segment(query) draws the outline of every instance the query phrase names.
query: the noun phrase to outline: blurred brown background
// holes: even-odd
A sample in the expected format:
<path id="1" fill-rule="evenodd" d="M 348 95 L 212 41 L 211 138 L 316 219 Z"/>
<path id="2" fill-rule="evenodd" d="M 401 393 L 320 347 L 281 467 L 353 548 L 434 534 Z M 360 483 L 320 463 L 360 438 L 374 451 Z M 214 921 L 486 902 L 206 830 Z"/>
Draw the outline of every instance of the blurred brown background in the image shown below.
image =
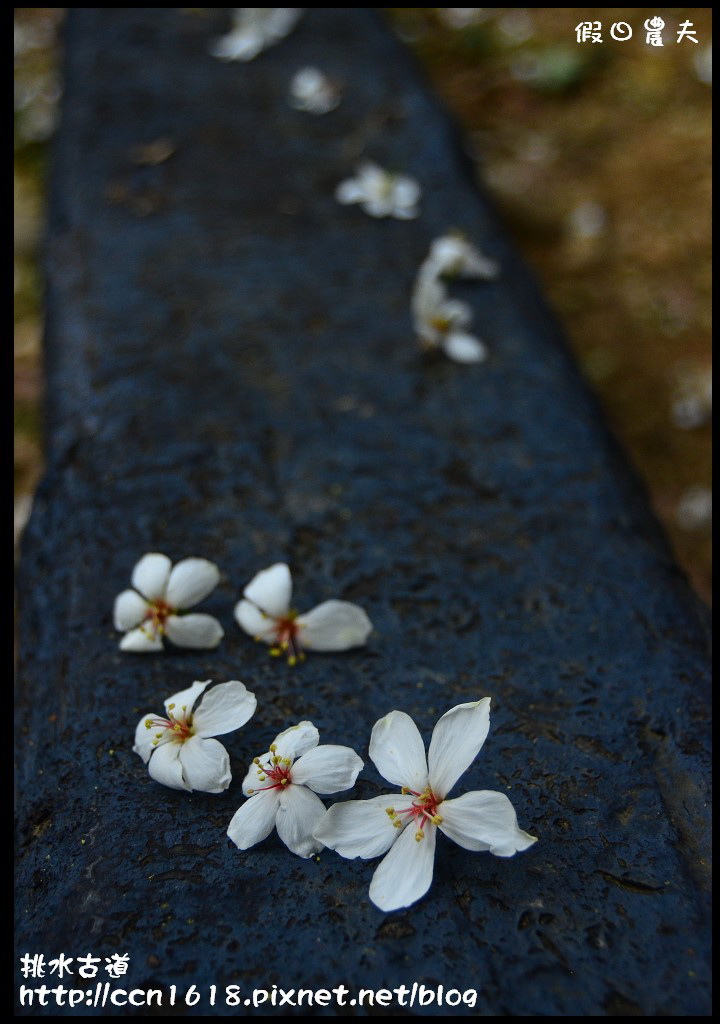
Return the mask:
<path id="1" fill-rule="evenodd" d="M 710 602 L 711 578 L 710 187 L 711 9 L 650 9 L 388 8 L 396 29 L 421 60 L 435 86 L 465 130 L 468 149 L 520 249 L 537 272 L 615 432 L 646 483 L 653 505 L 698 593 Z M 43 215 L 48 141 L 55 127 L 60 91 L 57 34 L 65 9 L 15 8 L 15 512 L 16 542 L 29 513 L 33 491 L 42 469 L 40 416 L 42 304 L 37 258 Z M 576 42 L 576 25 L 601 21 L 602 43 Z M 657 16 L 664 21 L 662 47 L 647 45 L 644 21 Z M 634 30 L 627 41 L 612 40 L 609 27 L 622 21 Z M 677 40 L 680 23 L 691 21 L 695 39 Z"/>

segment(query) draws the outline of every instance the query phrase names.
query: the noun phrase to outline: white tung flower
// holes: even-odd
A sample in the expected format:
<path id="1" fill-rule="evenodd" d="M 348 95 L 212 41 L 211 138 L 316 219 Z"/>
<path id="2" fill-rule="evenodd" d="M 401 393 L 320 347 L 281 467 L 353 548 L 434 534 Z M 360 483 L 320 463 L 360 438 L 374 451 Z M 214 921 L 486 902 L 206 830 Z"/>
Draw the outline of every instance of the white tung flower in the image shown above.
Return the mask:
<path id="1" fill-rule="evenodd" d="M 174 789 L 219 793 L 227 789 L 231 780 L 229 757 L 224 747 L 213 737 L 231 732 L 241 727 L 252 717 L 257 705 L 256 697 L 239 680 L 222 683 L 205 692 L 211 681 L 194 682 L 191 687 L 172 696 L 165 701 L 165 716 L 144 716 L 137 725 L 133 750 L 148 764 L 149 775 L 156 781 Z"/>
<path id="2" fill-rule="evenodd" d="M 413 178 L 388 172 L 372 162 L 365 162 L 357 168 L 356 177 L 344 181 L 336 188 L 335 197 L 338 202 L 345 205 L 359 203 L 364 211 L 374 217 L 392 217 L 405 220 L 417 217 L 419 213 L 418 204 L 421 194 L 420 186 Z"/>
<path id="3" fill-rule="evenodd" d="M 360 801 L 350 801 L 333 805 L 314 831 L 314 837 L 346 858 L 372 858 L 388 852 L 374 873 L 369 897 L 381 910 L 390 911 L 411 905 L 426 893 L 432 881 L 436 835 L 438 829 L 463 848 L 508 857 L 531 846 L 537 840 L 519 828 L 512 802 L 502 793 L 490 791 L 469 792 L 451 800 L 447 799 L 451 788 L 476 757 L 488 733 L 490 698 L 458 705 L 442 716 L 434 727 L 427 760 L 422 738 L 410 715 L 395 710 L 374 725 L 368 751 L 380 774 L 393 784 L 402 786 L 401 794 Z"/>
<path id="4" fill-rule="evenodd" d="M 185 614 L 185 610 L 203 600 L 216 586 L 221 576 L 215 563 L 199 558 L 188 558 L 179 562 L 173 567 L 170 559 L 163 554 L 151 553 L 145 555 L 134 567 L 131 579 L 134 590 L 125 590 L 116 598 L 114 606 L 114 625 L 117 630 L 126 633 L 119 645 L 121 650 L 140 653 L 163 651 L 163 635 L 177 646 L 201 649 L 216 648 L 225 633 L 217 619 L 207 614 Z"/>
<path id="5" fill-rule="evenodd" d="M 322 849 L 323 843 L 312 837 L 313 830 L 325 813 L 325 807 L 317 794 L 332 794 L 351 788 L 363 766 L 363 760 L 350 747 L 334 745 L 319 745 L 319 731 L 310 721 L 303 721 L 279 734 L 267 753 L 254 759 L 243 784 L 243 793 L 250 798 L 234 814 L 227 831 L 229 838 L 243 851 L 264 840 L 276 827 L 281 840 L 294 853 L 307 859 Z"/>
<path id="6" fill-rule="evenodd" d="M 497 262 L 485 256 L 459 232 L 448 232 L 447 234 L 436 239 L 432 242 L 429 255 L 423 267 L 432 265 L 437 276 L 468 279 L 494 279 L 500 270 Z"/>
<path id="7" fill-rule="evenodd" d="M 416 333 L 426 348 L 440 348 L 453 360 L 462 363 L 472 363 L 484 361 L 487 357 L 487 348 L 482 341 L 466 331 L 472 321 L 472 312 L 469 305 L 462 301 L 448 298 L 447 290 L 437 277 L 435 265 L 426 261 L 421 268 L 414 288 L 411 305 Z"/>
<path id="8" fill-rule="evenodd" d="M 341 98 L 341 91 L 338 85 L 326 76 L 318 69 L 314 67 L 306 67 L 299 70 L 293 77 L 291 81 L 288 101 L 293 108 L 314 114 L 321 115 L 332 111 L 339 105 Z"/>
<path id="9" fill-rule="evenodd" d="M 267 569 L 260 571 L 244 589 L 243 596 L 234 609 L 235 618 L 242 629 L 257 640 L 270 644 L 270 653 L 276 656 L 286 655 L 288 663 L 292 665 L 305 658 L 304 650 L 309 649 L 321 652 L 341 651 L 364 645 L 373 627 L 364 610 L 354 603 L 338 600 L 327 600 L 301 616 L 291 605 L 292 580 L 289 568 L 286 563 L 277 563 Z"/>
<path id="10" fill-rule="evenodd" d="M 243 8 L 234 10 L 232 31 L 215 41 L 210 48 L 210 54 L 225 61 L 239 61 L 246 62 L 252 60 L 267 48 L 279 42 L 289 34 L 302 16 L 304 9 L 294 8 Z"/>

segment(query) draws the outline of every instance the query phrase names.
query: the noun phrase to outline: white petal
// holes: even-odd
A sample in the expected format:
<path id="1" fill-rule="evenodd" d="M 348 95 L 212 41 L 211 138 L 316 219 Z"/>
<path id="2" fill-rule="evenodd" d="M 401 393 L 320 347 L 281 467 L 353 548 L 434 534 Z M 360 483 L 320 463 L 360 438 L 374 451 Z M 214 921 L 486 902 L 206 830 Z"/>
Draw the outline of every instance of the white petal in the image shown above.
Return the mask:
<path id="1" fill-rule="evenodd" d="M 466 849 L 476 851 L 488 850 L 498 856 L 508 857 L 531 846 L 537 839 L 519 828 L 515 810 L 505 794 L 492 791 L 475 791 L 463 795 L 455 799 L 443 802 L 438 810 L 443 819 L 440 828 L 448 837 Z"/>
<path id="2" fill-rule="evenodd" d="M 440 308 L 445 301 L 447 293 L 444 285 L 437 280 L 434 266 L 426 263 L 421 266 L 416 279 L 411 302 L 412 309 L 417 322 L 427 322 Z"/>
<path id="3" fill-rule="evenodd" d="M 337 745 L 321 745 L 309 750 L 296 761 L 292 768 L 292 784 L 306 786 L 319 794 L 331 794 L 346 790 L 353 786 L 364 764 L 361 758 L 350 747 Z"/>
<path id="4" fill-rule="evenodd" d="M 428 784 L 428 773 L 424 745 L 416 725 L 410 716 L 400 711 L 393 711 L 377 722 L 373 728 L 369 748 L 369 754 L 381 775 L 392 784 L 406 787 L 419 794 Z"/>
<path id="5" fill-rule="evenodd" d="M 161 731 L 160 727 L 152 728 L 148 728 L 146 725 L 147 720 L 155 717 L 152 713 L 144 716 L 137 725 L 135 735 L 135 742 L 133 747 L 133 751 L 141 756 L 144 762 L 148 762 L 152 753 L 161 742 L 166 742 L 170 736 L 158 738 L 157 734 Z"/>
<path id="6" fill-rule="evenodd" d="M 460 329 L 469 326 L 472 320 L 472 310 L 468 303 L 461 300 L 453 299 L 449 299 L 441 305 L 441 313 L 452 325 L 452 333 L 460 333 Z"/>
<path id="7" fill-rule="evenodd" d="M 164 598 L 172 564 L 170 559 L 165 555 L 157 553 L 151 553 L 145 555 L 134 567 L 131 579 L 133 587 L 150 601 Z"/>
<path id="8" fill-rule="evenodd" d="M 371 216 L 381 218 L 389 216 L 394 214 L 394 208 L 390 199 L 385 197 L 371 197 L 362 203 L 362 209 Z"/>
<path id="9" fill-rule="evenodd" d="M 396 206 L 407 207 L 414 207 L 417 203 L 421 195 L 421 190 L 419 184 L 412 178 L 401 176 L 396 179 L 393 190 L 393 198 Z"/>
<path id="10" fill-rule="evenodd" d="M 216 740 L 195 735 L 181 743 L 179 756 L 184 778 L 190 789 L 212 793 L 222 792 L 228 788 L 232 778 L 228 753 L 222 744 Z"/>
<path id="11" fill-rule="evenodd" d="M 370 899 L 383 911 L 390 911 L 411 905 L 423 896 L 430 887 L 433 875 L 436 827 L 428 824 L 424 830 L 424 838 L 418 842 L 415 838 L 417 829 L 413 823 L 404 828 L 396 842 L 375 871 L 369 890 Z"/>
<path id="12" fill-rule="evenodd" d="M 396 795 L 389 794 L 366 800 L 335 803 L 328 811 L 314 831 L 314 836 L 327 847 L 334 850 L 342 856 L 351 859 L 359 857 L 365 859 L 379 856 L 386 852 L 399 836 L 400 830 L 394 826 L 390 817 L 387 813 L 388 809 L 398 810 Z"/>
<path id="13" fill-rule="evenodd" d="M 236 604 L 234 611 L 234 616 L 239 626 L 249 635 L 269 643 L 273 642 L 276 638 L 276 620 L 262 612 L 256 605 L 249 601 L 243 599 Z"/>
<path id="14" fill-rule="evenodd" d="M 209 48 L 209 52 L 218 59 L 234 61 L 249 61 L 258 55 L 263 50 L 263 41 L 260 35 L 243 29 L 239 31 L 233 31 L 215 41 Z"/>
<path id="15" fill-rule="evenodd" d="M 200 649 L 211 649 L 217 646 L 224 635 L 224 631 L 218 620 L 212 616 L 200 613 L 192 613 L 181 616 L 169 616 L 165 624 L 166 635 L 176 646 Z"/>
<path id="16" fill-rule="evenodd" d="M 158 652 L 163 650 L 163 645 L 159 636 L 143 628 L 136 628 L 126 633 L 120 642 L 119 646 L 121 650 L 136 653 Z"/>
<path id="17" fill-rule="evenodd" d="M 217 565 L 205 559 L 199 558 L 187 558 L 176 564 L 172 570 L 167 584 L 166 597 L 167 602 L 173 609 L 185 609 L 193 606 L 208 596 L 217 585 L 220 579 L 220 573 Z"/>
<path id="18" fill-rule="evenodd" d="M 282 757 L 294 759 L 298 758 L 317 745 L 319 741 L 319 731 L 310 721 L 303 721 L 279 733 L 274 742 L 277 748 L 276 754 Z"/>
<path id="19" fill-rule="evenodd" d="M 459 363 L 467 364 L 483 362 L 487 359 L 488 351 L 484 343 L 474 336 L 461 332 L 452 331 L 443 339 L 442 346 L 448 357 Z"/>
<path id="20" fill-rule="evenodd" d="M 318 651 L 342 651 L 355 647 L 364 645 L 373 627 L 367 615 L 361 607 L 349 602 L 337 600 L 327 600 L 297 619 L 297 624 L 301 629 L 300 641 L 303 647 Z"/>
<path id="21" fill-rule="evenodd" d="M 292 579 L 288 565 L 284 563 L 277 563 L 267 569 L 259 571 L 242 592 L 244 597 L 255 604 L 268 615 L 276 618 L 285 616 L 289 610 L 292 593 Z"/>
<path id="22" fill-rule="evenodd" d="M 269 789 L 254 795 L 243 804 L 234 815 L 228 827 L 227 834 L 239 849 L 245 850 L 260 842 L 267 837 L 274 828 L 280 799 L 279 790 Z"/>
<path id="23" fill-rule="evenodd" d="M 367 197 L 366 191 L 362 184 L 355 179 L 347 179 L 338 185 L 335 191 L 335 198 L 340 204 L 347 205 L 364 201 Z"/>
<path id="24" fill-rule="evenodd" d="M 395 206 L 392 215 L 397 219 L 407 220 L 414 219 L 419 215 L 419 208 L 415 206 L 411 207 L 401 206 Z"/>
<path id="25" fill-rule="evenodd" d="M 113 617 L 115 630 L 125 632 L 131 630 L 143 620 L 148 610 L 148 602 L 135 591 L 129 589 L 124 591 L 115 599 Z"/>
<path id="26" fill-rule="evenodd" d="M 453 708 L 441 717 L 434 728 L 428 754 L 429 776 L 433 793 L 441 799 L 447 796 L 451 788 L 476 757 L 487 736 L 489 729 L 490 697 L 474 702 L 464 703 Z"/>
<path id="27" fill-rule="evenodd" d="M 183 720 L 192 712 L 194 706 L 200 695 L 213 680 L 194 681 L 191 686 L 171 696 L 164 701 L 165 710 L 169 716 L 171 712 L 176 719 Z"/>
<path id="28" fill-rule="evenodd" d="M 204 737 L 223 735 L 242 727 L 254 714 L 257 704 L 256 697 L 239 681 L 230 681 L 218 685 L 205 694 L 201 703 L 193 717 L 193 724 L 197 735 Z"/>
<path id="29" fill-rule="evenodd" d="M 291 851 L 299 856 L 307 858 L 322 850 L 322 843 L 312 837 L 313 830 L 325 814 L 325 807 L 317 795 L 310 790 L 302 786 L 291 784 L 280 791 L 280 806 L 276 819 L 276 825 L 279 837 Z"/>
<path id="30" fill-rule="evenodd" d="M 148 771 L 151 778 L 160 783 L 174 789 L 187 790 L 191 788 L 184 779 L 182 768 L 179 758 L 181 744 L 174 742 L 168 742 L 158 746 L 152 755 L 148 764 Z"/>

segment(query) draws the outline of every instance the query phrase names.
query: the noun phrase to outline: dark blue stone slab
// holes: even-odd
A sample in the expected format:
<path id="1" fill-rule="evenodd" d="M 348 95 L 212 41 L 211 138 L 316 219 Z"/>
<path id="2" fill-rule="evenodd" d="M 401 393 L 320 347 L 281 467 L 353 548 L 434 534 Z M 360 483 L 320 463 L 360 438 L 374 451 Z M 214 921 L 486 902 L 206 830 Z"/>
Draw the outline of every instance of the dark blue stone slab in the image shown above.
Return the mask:
<path id="1" fill-rule="evenodd" d="M 130 956 L 128 975 L 112 986 L 180 992 L 175 1008 L 20 1007 L 24 1015 L 235 1015 L 223 987 L 391 989 L 414 983 L 476 992 L 475 1007 L 240 1007 L 248 1015 L 708 1015 L 708 620 L 673 561 L 635 478 L 616 449 L 563 343 L 559 329 L 460 154 L 448 119 L 378 15 L 365 9 L 310 9 L 293 35 L 249 64 L 224 64 L 208 55 L 208 44 L 229 26 L 227 9 L 74 9 L 67 32 L 67 83 L 56 157 L 48 248 L 48 466 L 25 537 L 20 582 L 17 954 Z M 422 903 L 385 916 L 366 897 L 375 864 L 323 853 L 318 863 L 293 857 L 275 836 L 242 854 L 225 838 L 247 764 L 285 726 L 309 717 L 327 742 L 353 745 L 367 762 L 354 796 L 372 796 L 385 788 L 366 755 L 371 726 L 394 707 L 412 714 L 425 737 L 449 706 L 488 695 L 493 698 L 490 738 L 456 792 L 482 788 L 506 791 L 537 845 L 509 860 L 467 852 L 440 837 L 433 886 Z M 131 749 L 137 718 L 195 679 L 241 678 L 259 697 L 257 716 L 227 742 L 236 779 L 223 795 L 181 794 L 156 785 Z M 218 651 L 135 657 L 119 653 L 111 608 L 142 553 L 215 559 L 223 571 L 222 584 L 201 608 L 219 616 L 227 633 Z M 253 573 L 279 559 L 291 564 L 301 608 L 335 596 L 362 603 L 377 628 L 365 650 L 313 657 L 293 671 L 238 631 L 231 608 Z M 497 281 L 459 288 L 492 355 L 484 365 L 465 367 L 418 352 L 408 305 L 414 276 L 434 236 L 459 226 L 503 267 Z M 376 221 L 334 201 L 333 190 L 363 156 L 416 176 L 425 191 L 418 221 Z M 314 63 L 348 84 L 342 106 L 320 119 L 292 110 L 285 101 L 291 75 Z M 137 163 L 137 148 L 163 138 L 174 152 L 158 164 Z M 190 1009 L 181 996 L 194 982 L 202 999 Z"/>

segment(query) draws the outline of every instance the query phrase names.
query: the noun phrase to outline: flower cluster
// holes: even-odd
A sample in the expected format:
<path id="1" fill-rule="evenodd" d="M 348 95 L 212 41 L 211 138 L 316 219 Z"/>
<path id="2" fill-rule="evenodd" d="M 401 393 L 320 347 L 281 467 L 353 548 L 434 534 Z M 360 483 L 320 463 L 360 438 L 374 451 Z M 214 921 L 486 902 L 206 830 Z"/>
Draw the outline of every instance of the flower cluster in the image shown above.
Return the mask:
<path id="1" fill-rule="evenodd" d="M 374 724 L 368 754 L 381 776 L 400 791 L 363 800 L 349 800 L 326 807 L 323 798 L 350 790 L 365 764 L 350 746 L 320 743 L 319 731 L 311 721 L 301 721 L 279 733 L 266 752 L 253 758 L 241 788 L 246 799 L 228 824 L 227 837 L 243 852 L 263 841 L 274 831 L 293 854 L 309 859 L 327 847 L 347 859 L 382 857 L 370 883 L 370 900 L 386 913 L 411 905 L 424 896 L 432 882 L 438 831 L 464 849 L 507 858 L 530 847 L 537 840 L 519 827 L 515 809 L 506 794 L 486 789 L 451 797 L 450 792 L 481 750 L 489 731 L 490 697 L 452 707 L 435 724 L 427 754 L 418 728 L 407 713 L 395 709 Z M 177 790 L 223 793 L 232 781 L 229 754 L 218 738 L 245 726 L 257 708 L 256 698 L 239 679 L 217 684 L 200 680 L 164 701 L 164 713 L 144 715 L 136 727 L 134 748 L 154 781 Z M 122 652 L 148 653 L 164 651 L 165 640 L 178 647 L 209 649 L 218 646 L 225 630 L 212 615 L 187 611 L 208 597 L 220 581 L 219 567 L 203 558 L 186 558 L 173 566 L 166 554 L 149 553 L 133 567 L 130 588 L 116 597 L 113 614 Z M 364 609 L 350 602 L 331 598 L 302 613 L 292 605 L 293 583 L 289 565 L 279 561 L 251 577 L 233 611 L 238 627 L 292 665 L 305 660 L 306 651 L 339 652 L 363 646 L 374 628 Z M 410 304 L 416 333 L 423 347 L 440 349 L 457 363 L 479 363 L 487 357 L 486 345 L 471 332 L 471 306 L 448 295 L 448 281 L 492 279 L 499 266 L 457 232 L 435 238 L 417 276 Z M 337 203 L 358 206 L 371 217 L 410 220 L 418 217 L 421 187 L 413 177 L 388 171 L 367 159 L 334 190 Z M 233 9 L 233 30 L 213 43 L 210 53 L 224 61 L 250 61 L 289 34 L 305 11 L 299 8 Z M 290 83 L 288 103 L 297 110 L 320 116 L 335 109 L 341 98 L 340 86 L 316 67 L 301 67 Z"/>
<path id="2" fill-rule="evenodd" d="M 120 643 L 120 650 L 138 653 L 150 653 L 164 650 L 163 637 L 180 647 L 214 649 L 225 633 L 217 619 L 207 614 L 187 614 L 186 610 L 206 598 L 220 581 L 219 567 L 205 559 L 187 558 L 173 566 L 166 554 L 149 553 L 134 566 L 131 578 L 134 589 L 125 590 L 116 598 L 113 615 L 115 628 L 125 634 Z M 288 564 L 277 563 L 255 575 L 245 588 L 234 612 L 238 625 L 257 640 L 268 644 L 272 655 L 284 655 L 291 666 L 305 659 L 305 650 L 310 649 L 320 652 L 345 651 L 365 644 L 373 628 L 365 611 L 353 603 L 334 599 L 325 601 L 302 615 L 291 607 L 292 579 Z"/>

